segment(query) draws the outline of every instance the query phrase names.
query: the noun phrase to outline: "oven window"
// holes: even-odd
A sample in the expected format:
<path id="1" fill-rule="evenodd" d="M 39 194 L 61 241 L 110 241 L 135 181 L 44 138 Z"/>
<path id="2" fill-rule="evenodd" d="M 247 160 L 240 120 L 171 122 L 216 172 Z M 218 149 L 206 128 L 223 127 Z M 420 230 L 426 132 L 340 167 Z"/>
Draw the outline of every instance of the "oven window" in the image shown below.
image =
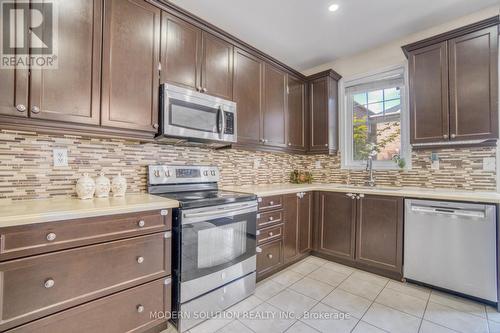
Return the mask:
<path id="1" fill-rule="evenodd" d="M 234 265 L 249 258 L 255 254 L 256 242 L 256 212 L 244 214 L 182 225 L 181 238 L 181 281 L 187 281 L 201 277 Z"/>
<path id="2" fill-rule="evenodd" d="M 208 268 L 220 265 L 229 262 L 242 255 L 246 252 L 246 238 L 247 234 L 246 229 L 246 221 L 242 221 L 233 224 L 220 226 L 213 228 L 209 228 L 198 232 L 198 243 L 197 268 Z"/>
<path id="3" fill-rule="evenodd" d="M 217 123 L 218 109 L 204 106 L 180 100 L 170 99 L 169 109 L 170 107 L 170 117 L 169 121 L 172 126 L 213 133 L 218 133 Z"/>

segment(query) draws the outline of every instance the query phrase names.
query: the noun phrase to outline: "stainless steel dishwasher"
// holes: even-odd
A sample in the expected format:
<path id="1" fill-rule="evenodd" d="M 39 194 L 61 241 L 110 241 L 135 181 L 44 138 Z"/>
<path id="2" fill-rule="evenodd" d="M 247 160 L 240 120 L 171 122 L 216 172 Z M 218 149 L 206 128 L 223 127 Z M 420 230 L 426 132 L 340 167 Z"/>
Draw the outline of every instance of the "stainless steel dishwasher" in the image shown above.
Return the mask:
<path id="1" fill-rule="evenodd" d="M 405 203 L 404 270 L 404 277 L 411 280 L 446 289 L 492 302 L 498 302 L 497 291 L 496 205 L 447 202 L 407 199 Z"/>

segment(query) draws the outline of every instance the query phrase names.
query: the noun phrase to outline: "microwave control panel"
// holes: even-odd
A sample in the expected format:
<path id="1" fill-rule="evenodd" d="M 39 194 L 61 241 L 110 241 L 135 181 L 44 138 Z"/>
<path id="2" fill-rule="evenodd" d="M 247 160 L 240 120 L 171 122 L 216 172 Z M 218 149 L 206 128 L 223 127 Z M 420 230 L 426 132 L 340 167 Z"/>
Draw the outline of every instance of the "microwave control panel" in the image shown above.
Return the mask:
<path id="1" fill-rule="evenodd" d="M 234 114 L 230 112 L 224 112 L 225 114 L 225 122 L 226 124 L 224 134 L 234 134 Z"/>

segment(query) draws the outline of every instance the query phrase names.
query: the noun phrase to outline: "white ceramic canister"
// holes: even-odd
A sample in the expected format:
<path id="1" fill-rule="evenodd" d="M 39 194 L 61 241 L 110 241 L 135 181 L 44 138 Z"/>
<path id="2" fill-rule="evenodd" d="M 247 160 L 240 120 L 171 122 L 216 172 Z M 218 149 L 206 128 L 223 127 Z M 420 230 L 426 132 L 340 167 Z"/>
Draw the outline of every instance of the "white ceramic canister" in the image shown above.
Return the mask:
<path id="1" fill-rule="evenodd" d="M 127 186 L 127 182 L 126 178 L 121 175 L 121 173 L 120 172 L 117 176 L 113 177 L 111 184 L 111 189 L 113 193 L 113 196 L 118 197 L 124 196 L 126 192 Z"/>
<path id="2" fill-rule="evenodd" d="M 96 187 L 95 184 L 94 180 L 90 177 L 89 177 L 88 173 L 84 173 L 83 176 L 78 179 L 76 186 L 76 191 L 79 198 L 83 200 L 88 199 L 92 199 L 94 195 Z"/>
<path id="3" fill-rule="evenodd" d="M 106 176 L 105 178 L 104 172 L 101 172 L 99 176 L 99 177 L 96 178 L 95 183 L 96 188 L 95 195 L 96 197 L 101 198 L 105 198 L 109 196 L 110 188 L 111 190 L 111 185 L 110 181 Z"/>

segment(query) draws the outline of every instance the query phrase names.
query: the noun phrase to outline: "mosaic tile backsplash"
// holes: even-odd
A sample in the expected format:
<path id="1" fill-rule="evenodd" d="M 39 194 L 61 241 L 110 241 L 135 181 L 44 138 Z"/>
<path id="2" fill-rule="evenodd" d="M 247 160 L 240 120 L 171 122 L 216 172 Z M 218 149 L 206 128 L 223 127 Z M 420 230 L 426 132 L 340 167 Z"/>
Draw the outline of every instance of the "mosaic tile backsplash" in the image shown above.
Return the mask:
<path id="1" fill-rule="evenodd" d="M 69 136 L 57 136 L 24 132 L 0 130 L 0 200 L 17 200 L 63 196 L 76 196 L 75 189 L 76 180 L 86 171 L 95 178 L 101 170 L 110 178 L 120 172 L 127 178 L 129 186 L 128 192 L 145 192 L 147 184 L 147 164 L 196 164 L 217 165 L 221 171 L 221 185 L 271 184 L 288 182 L 290 173 L 293 169 L 308 170 L 312 172 L 315 182 L 351 184 L 363 184 L 366 179 L 366 172 L 358 171 L 340 170 L 340 156 L 310 156 L 248 151 L 232 149 L 214 150 L 197 147 L 187 147 L 119 140 L 114 140 Z M 484 157 L 495 157 L 495 147 L 453 148 L 437 150 L 440 158 L 440 170 L 431 170 L 430 150 L 412 152 L 412 169 L 407 171 L 375 171 L 375 177 L 378 185 L 435 188 L 450 188 L 463 190 L 496 191 L 495 172 L 482 171 L 482 161 Z M 68 148 L 69 167 L 53 168 L 52 148 Z M 320 162 L 321 168 L 316 167 L 316 161 Z"/>

